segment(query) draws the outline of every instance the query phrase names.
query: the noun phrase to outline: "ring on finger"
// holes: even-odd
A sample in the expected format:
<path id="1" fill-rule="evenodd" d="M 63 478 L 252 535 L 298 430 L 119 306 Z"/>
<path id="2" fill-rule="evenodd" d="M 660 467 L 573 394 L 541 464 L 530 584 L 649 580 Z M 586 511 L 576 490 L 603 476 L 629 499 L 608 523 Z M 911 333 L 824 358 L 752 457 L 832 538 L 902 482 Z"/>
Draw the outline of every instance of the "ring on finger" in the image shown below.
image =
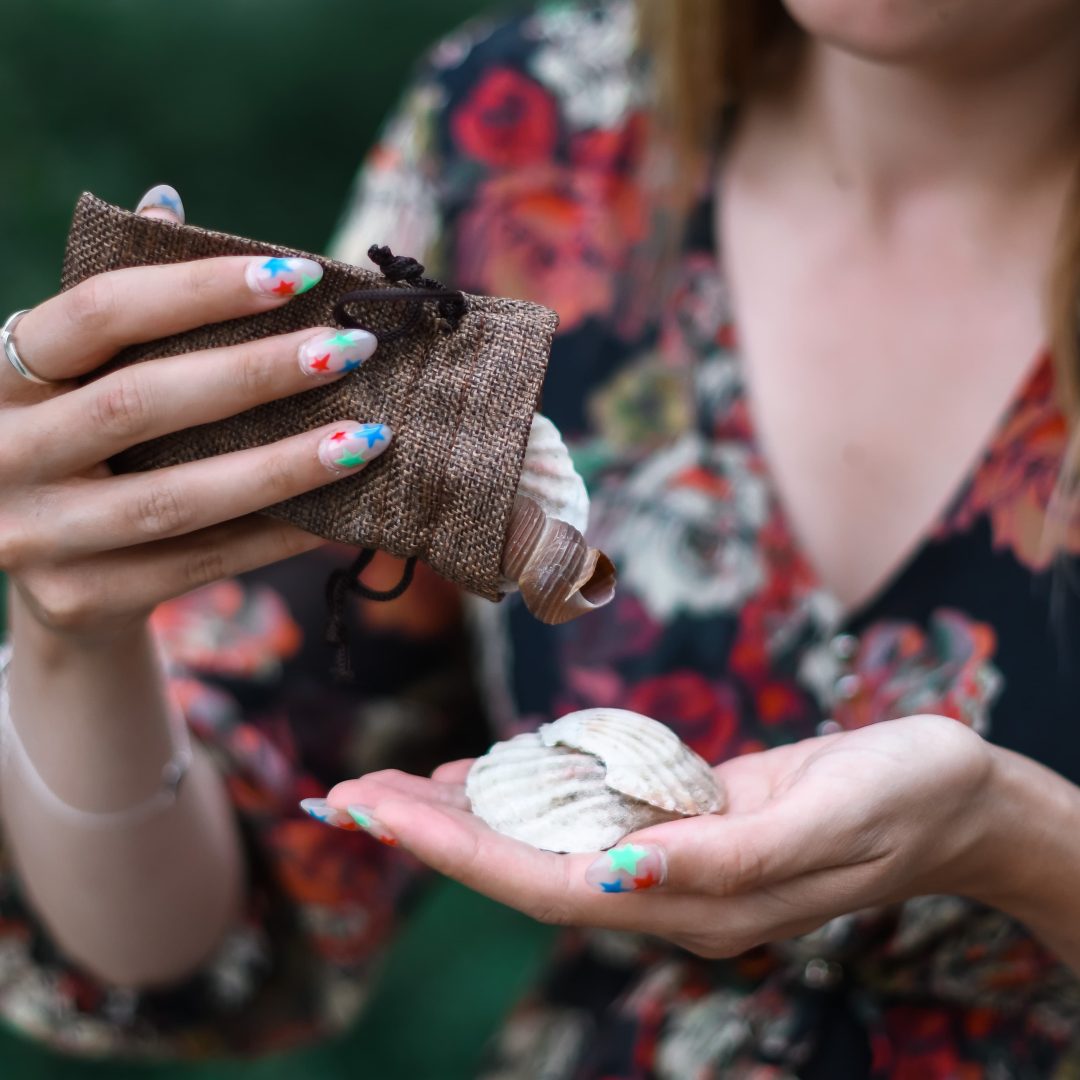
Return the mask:
<path id="1" fill-rule="evenodd" d="M 8 317 L 0 331 L 0 346 L 12 368 L 25 379 L 33 383 L 41 385 L 56 385 L 59 381 L 44 378 L 36 374 L 29 368 L 16 349 L 13 338 L 14 331 L 18 323 L 29 309 L 23 309 L 14 312 Z"/>

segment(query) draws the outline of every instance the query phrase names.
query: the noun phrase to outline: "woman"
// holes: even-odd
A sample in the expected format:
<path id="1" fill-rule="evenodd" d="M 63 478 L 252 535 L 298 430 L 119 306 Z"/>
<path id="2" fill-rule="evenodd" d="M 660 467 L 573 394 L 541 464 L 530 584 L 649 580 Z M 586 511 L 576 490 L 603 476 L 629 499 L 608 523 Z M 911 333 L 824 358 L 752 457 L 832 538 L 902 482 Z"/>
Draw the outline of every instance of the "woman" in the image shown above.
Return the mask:
<path id="1" fill-rule="evenodd" d="M 502 733 L 584 706 L 619 705 L 661 718 L 716 764 L 732 800 L 730 814 L 660 825 L 597 857 L 545 855 L 491 833 L 467 813 L 459 761 L 425 778 L 376 771 L 319 795 L 315 779 L 361 772 L 348 703 L 329 709 L 295 659 L 295 626 L 262 576 L 169 603 L 155 615 L 177 678 L 165 694 L 142 613 L 193 586 L 316 547 L 313 537 L 243 514 L 334 477 L 312 436 L 150 478 L 108 477 L 99 463 L 118 447 L 311 386 L 297 335 L 243 353 L 165 361 L 70 392 L 4 375 L 3 563 L 14 579 L 11 718 L 25 755 L 9 756 L 3 776 L 4 827 L 26 900 L 8 918 L 74 960 L 86 1029 L 113 1046 L 179 1050 L 194 1028 L 238 1049 L 308 1036 L 351 1013 L 377 938 L 410 874 L 400 851 L 545 921 L 642 935 L 570 932 L 549 976 L 511 1020 L 491 1067 L 495 1076 L 1055 1076 L 1080 1068 L 1080 845 L 1076 562 L 1080 547 L 1069 442 L 1080 370 L 1076 346 L 1080 13 L 1069 0 L 987 5 L 795 0 L 757 5 L 690 0 L 647 6 L 657 74 L 674 114 L 652 114 L 627 4 L 545 5 L 511 23 L 475 26 L 441 46 L 363 175 L 337 251 L 354 261 L 374 238 L 429 255 L 441 275 L 470 290 L 534 296 L 561 312 L 544 407 L 569 438 L 593 492 L 597 537 L 622 570 L 619 597 L 600 613 L 553 631 L 510 603 L 476 610 L 484 702 Z M 36 375 L 57 380 L 96 368 L 124 343 L 267 307 L 266 269 L 231 260 L 108 274 L 28 313 L 15 329 L 18 353 Z M 366 647 L 407 639 L 444 731 L 452 726 L 438 637 L 456 640 L 454 601 L 425 578 L 400 608 L 362 612 Z M 238 1013 L 218 997 L 189 1021 L 166 986 L 213 971 L 245 925 L 251 997 Z M 383 848 L 283 814 L 284 799 L 303 794 L 313 817 L 380 836 Z M 161 787 L 188 759 L 168 715 L 179 700 L 200 740 L 183 783 Z M 380 662 L 359 673 L 360 695 L 394 696 L 402 689 Z M 73 993 L 32 1019 L 61 1040 Z M 26 986 L 61 960 L 24 960 Z M 96 421 L 70 438 L 75 408 Z M 682 135 L 677 154 L 661 142 L 672 123 Z M 292 566 L 275 579 L 303 597 Z M 241 840 L 226 795 L 249 826 Z"/>

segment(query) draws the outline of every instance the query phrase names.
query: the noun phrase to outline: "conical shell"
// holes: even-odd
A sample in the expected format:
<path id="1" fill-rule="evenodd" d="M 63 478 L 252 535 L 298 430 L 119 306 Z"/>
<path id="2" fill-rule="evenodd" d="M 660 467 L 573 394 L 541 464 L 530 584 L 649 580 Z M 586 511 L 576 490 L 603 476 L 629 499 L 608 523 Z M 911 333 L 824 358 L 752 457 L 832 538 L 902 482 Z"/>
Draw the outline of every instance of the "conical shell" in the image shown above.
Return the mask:
<path id="1" fill-rule="evenodd" d="M 549 517 L 563 521 L 582 534 L 587 530 L 589 514 L 589 499 L 585 483 L 574 467 L 570 454 L 557 428 L 550 420 L 539 413 L 534 413 L 522 470 L 516 493 L 534 499 Z"/>
<path id="2" fill-rule="evenodd" d="M 623 710 L 595 709 L 573 714 L 533 732 L 496 744 L 473 764 L 465 785 L 474 812 L 492 828 L 538 848 L 561 852 L 584 852 L 607 849 L 635 830 L 685 816 L 722 809 L 725 799 L 706 764 L 661 723 Z M 644 798 L 628 792 L 645 792 Z"/>
<path id="3" fill-rule="evenodd" d="M 501 567 L 506 591 L 520 589 L 527 608 L 535 617 L 549 624 L 563 623 L 608 603 L 614 595 L 616 575 L 610 560 L 601 552 L 588 546 L 582 534 L 587 527 L 589 506 L 587 490 L 555 425 L 538 412 L 534 417 L 506 537 Z"/>
<path id="4" fill-rule="evenodd" d="M 528 610 L 542 622 L 553 624 L 566 622 L 608 603 L 614 596 L 616 577 L 614 566 L 608 558 L 596 548 L 590 548 L 579 531 L 568 523 L 549 516 L 537 502 L 526 496 L 518 495 L 513 506 L 503 553 L 502 572 L 508 584 L 519 587 Z"/>

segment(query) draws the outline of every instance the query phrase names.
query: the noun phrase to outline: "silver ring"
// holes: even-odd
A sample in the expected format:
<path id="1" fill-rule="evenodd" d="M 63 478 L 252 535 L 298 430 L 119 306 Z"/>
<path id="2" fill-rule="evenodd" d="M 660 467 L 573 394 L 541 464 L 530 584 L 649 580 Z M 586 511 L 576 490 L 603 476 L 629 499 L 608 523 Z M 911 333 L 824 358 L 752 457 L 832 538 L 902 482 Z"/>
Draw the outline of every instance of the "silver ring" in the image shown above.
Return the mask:
<path id="1" fill-rule="evenodd" d="M 13 333 L 18 322 L 29 309 L 23 309 L 15 312 L 10 315 L 0 330 L 0 344 L 9 363 L 20 376 L 29 381 L 41 385 L 54 385 L 58 380 L 45 379 L 32 372 L 19 355 L 15 347 L 13 339 Z"/>

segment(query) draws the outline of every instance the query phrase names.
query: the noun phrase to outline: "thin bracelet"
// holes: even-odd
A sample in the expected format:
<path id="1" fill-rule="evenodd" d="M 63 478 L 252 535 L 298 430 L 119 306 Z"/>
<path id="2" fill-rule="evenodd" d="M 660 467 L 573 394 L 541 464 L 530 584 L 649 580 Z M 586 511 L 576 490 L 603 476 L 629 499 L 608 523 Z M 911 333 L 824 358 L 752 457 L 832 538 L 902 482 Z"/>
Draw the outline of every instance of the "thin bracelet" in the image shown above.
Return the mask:
<path id="1" fill-rule="evenodd" d="M 44 780 L 30 758 L 11 720 L 9 704 L 8 673 L 13 653 L 11 644 L 0 645 L 0 760 L 5 762 L 12 755 L 18 758 L 26 779 L 40 800 L 50 807 L 57 816 L 74 825 L 95 828 L 108 828 L 139 823 L 172 807 L 177 802 L 179 787 L 192 762 L 192 748 L 186 723 L 174 708 L 170 715 L 173 749 L 173 755 L 163 768 L 161 788 L 143 801 L 122 810 L 95 812 L 82 810 L 61 799 Z"/>

